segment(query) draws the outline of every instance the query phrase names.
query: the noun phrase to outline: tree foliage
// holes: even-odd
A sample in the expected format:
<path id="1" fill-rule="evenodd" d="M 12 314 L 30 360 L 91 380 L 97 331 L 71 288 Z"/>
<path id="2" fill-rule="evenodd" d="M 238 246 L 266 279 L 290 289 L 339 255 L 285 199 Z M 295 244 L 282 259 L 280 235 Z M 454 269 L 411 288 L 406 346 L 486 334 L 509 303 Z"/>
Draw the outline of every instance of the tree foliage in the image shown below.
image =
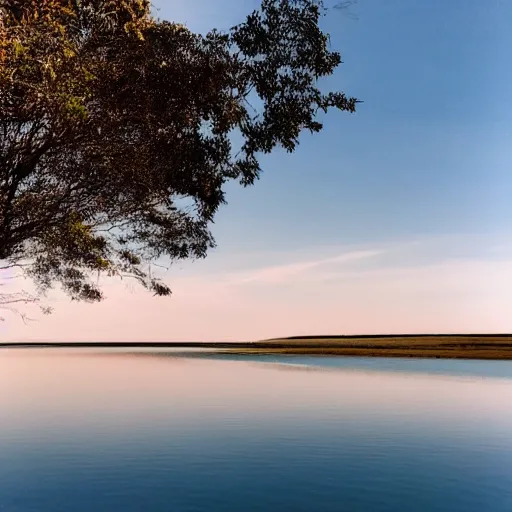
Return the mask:
<path id="1" fill-rule="evenodd" d="M 331 74 L 340 63 L 340 55 L 329 50 L 329 38 L 318 25 L 324 9 L 318 0 L 263 0 L 260 8 L 225 34 L 214 30 L 201 36 L 181 25 L 152 17 L 148 0 L 0 0 L 0 258 L 11 264 L 29 261 L 28 271 L 42 293 L 58 282 L 73 299 L 96 301 L 103 295 L 91 278 L 94 274 L 131 275 L 160 296 L 171 293 L 167 286 L 152 277 L 146 264 L 163 256 L 171 259 L 202 258 L 215 243 L 208 229 L 219 206 L 225 202 L 223 187 L 228 180 L 237 180 L 243 185 L 253 184 L 260 174 L 259 156 L 280 146 L 291 152 L 295 149 L 302 131 L 318 132 L 323 128 L 316 115 L 331 108 L 354 113 L 357 101 L 340 92 L 321 92 L 317 80 Z"/>

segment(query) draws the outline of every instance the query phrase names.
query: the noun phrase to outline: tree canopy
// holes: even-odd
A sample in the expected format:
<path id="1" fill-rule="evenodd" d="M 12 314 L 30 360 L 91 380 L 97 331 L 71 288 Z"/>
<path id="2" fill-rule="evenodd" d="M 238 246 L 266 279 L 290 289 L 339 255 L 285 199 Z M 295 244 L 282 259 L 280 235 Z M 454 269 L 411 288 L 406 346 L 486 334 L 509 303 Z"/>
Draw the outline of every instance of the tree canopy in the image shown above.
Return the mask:
<path id="1" fill-rule="evenodd" d="M 172 260 L 204 257 L 214 243 L 209 227 L 219 206 L 225 202 L 224 184 L 237 179 L 242 186 L 253 184 L 261 172 L 258 155 L 271 152 L 279 145 L 292 153 L 302 131 L 319 132 L 322 128 L 316 113 L 333 108 L 354 113 L 357 100 L 340 92 L 321 92 L 317 80 L 332 74 L 341 61 L 339 53 L 329 50 L 329 36 L 318 26 L 324 9 L 319 0 L 266 0 L 240 24 L 225 33 L 214 30 L 204 35 L 194 33 L 184 26 L 153 17 L 148 0 L 3 0 L 0 4 L 0 259 L 8 265 L 27 264 L 26 270 L 42 294 L 57 283 L 74 299 L 96 301 L 103 297 L 92 276 L 130 274 L 159 296 L 171 293 L 164 283 L 151 277 L 147 264 L 164 256 Z"/>

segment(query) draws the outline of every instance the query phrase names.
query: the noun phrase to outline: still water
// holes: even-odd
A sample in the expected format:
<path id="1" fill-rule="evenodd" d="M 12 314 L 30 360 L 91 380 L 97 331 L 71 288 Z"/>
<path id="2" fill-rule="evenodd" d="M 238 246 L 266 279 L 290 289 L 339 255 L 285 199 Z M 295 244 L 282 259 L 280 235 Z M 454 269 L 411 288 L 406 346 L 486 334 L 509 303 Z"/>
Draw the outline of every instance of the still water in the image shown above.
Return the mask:
<path id="1" fill-rule="evenodd" d="M 303 357 L 236 357 L 191 353 L 12 349 L 0 351 L 0 510 L 8 512 L 255 511 L 389 511 L 512 512 L 512 362 L 496 362 Z"/>

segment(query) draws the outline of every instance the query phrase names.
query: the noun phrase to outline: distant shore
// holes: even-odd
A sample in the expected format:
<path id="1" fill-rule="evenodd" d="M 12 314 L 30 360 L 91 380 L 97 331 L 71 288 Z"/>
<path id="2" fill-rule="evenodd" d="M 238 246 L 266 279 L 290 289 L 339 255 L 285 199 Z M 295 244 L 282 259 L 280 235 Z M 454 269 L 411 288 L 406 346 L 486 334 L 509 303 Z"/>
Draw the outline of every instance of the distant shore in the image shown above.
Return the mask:
<path id="1" fill-rule="evenodd" d="M 443 358 L 500 360 L 512 360 L 512 334 L 473 334 L 405 335 L 322 336 L 291 337 L 252 342 L 171 342 L 167 343 L 135 342 L 102 342 L 8 343 L 0 343 L 0 348 L 154 348 L 169 349 L 192 348 L 227 352 L 233 354 L 272 354 L 344 356 L 393 357 Z"/>
<path id="2" fill-rule="evenodd" d="M 441 358 L 500 360 L 512 360 L 512 335 L 388 335 L 384 336 L 298 337 L 277 339 L 256 343 L 243 349 L 233 349 L 229 352 L 249 354 L 281 354 L 343 356 L 388 357 Z"/>

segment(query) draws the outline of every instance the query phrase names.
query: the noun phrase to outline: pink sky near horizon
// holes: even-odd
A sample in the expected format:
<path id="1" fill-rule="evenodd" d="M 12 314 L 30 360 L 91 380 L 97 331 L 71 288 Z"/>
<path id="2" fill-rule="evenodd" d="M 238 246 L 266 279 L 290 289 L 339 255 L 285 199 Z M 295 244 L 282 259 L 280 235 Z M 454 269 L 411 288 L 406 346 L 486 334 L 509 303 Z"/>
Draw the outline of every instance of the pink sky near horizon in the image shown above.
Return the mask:
<path id="1" fill-rule="evenodd" d="M 332 248 L 314 256 L 285 254 L 271 258 L 267 253 L 264 260 L 272 263 L 249 266 L 238 258 L 238 270 L 231 270 L 235 260 L 219 254 L 179 270 L 173 268 L 165 278 L 174 291 L 171 298 L 157 298 L 137 287 L 116 281 L 105 282 L 106 301 L 99 304 L 73 303 L 56 293 L 50 301 L 55 310 L 51 316 L 36 315 L 37 321 L 24 323 L 14 315 L 8 315 L 0 327 L 0 338 L 4 341 L 221 341 L 254 340 L 283 336 L 317 334 L 343 334 L 473 332 L 512 332 L 512 258 L 507 249 L 500 248 L 486 256 L 457 257 L 453 249 L 461 246 L 461 240 L 450 243 L 450 238 L 361 248 Z M 417 257 L 430 253 L 439 253 L 422 262 Z"/>

